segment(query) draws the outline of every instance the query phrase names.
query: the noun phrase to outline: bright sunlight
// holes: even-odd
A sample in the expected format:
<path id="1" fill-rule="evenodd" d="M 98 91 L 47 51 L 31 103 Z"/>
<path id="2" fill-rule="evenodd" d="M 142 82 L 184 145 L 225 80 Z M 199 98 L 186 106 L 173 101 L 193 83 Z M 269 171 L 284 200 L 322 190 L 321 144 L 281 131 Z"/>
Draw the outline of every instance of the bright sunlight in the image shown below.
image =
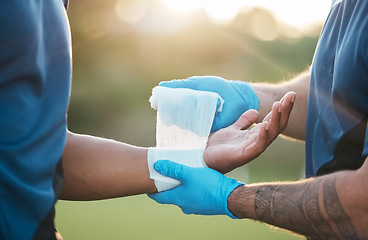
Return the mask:
<path id="1" fill-rule="evenodd" d="M 277 19 L 294 27 L 303 27 L 307 25 L 323 22 L 327 15 L 330 5 L 330 1 L 311 0 L 307 1 L 283 0 L 161 0 L 165 5 L 175 11 L 184 12 L 188 12 L 196 10 L 203 9 L 211 20 L 225 23 L 233 20 L 241 9 L 253 7 L 261 7 L 266 9 L 273 13 L 273 14 Z"/>

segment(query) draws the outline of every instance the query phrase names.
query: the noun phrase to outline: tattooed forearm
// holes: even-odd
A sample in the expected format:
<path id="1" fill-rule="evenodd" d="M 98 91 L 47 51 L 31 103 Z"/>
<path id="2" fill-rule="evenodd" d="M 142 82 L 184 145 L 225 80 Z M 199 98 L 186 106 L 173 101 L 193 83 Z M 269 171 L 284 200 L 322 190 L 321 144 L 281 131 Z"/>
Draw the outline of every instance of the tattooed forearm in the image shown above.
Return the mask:
<path id="1" fill-rule="evenodd" d="M 255 211 L 260 220 L 268 223 L 277 226 L 299 233 L 306 236 L 313 237 L 313 239 L 320 239 L 319 228 L 323 228 L 325 232 L 329 231 L 332 232 L 326 225 L 321 215 L 318 204 L 318 200 L 308 196 L 313 194 L 311 189 L 307 186 L 305 193 L 296 189 L 294 185 L 273 185 L 267 186 L 260 187 L 257 191 L 255 201 Z M 319 221 L 316 224 L 312 221 Z M 317 189 L 317 195 L 318 193 L 318 186 Z"/>
<path id="2" fill-rule="evenodd" d="M 338 230 L 342 236 L 346 239 L 358 239 L 355 229 L 352 223 L 350 218 L 345 211 L 341 205 L 336 189 L 335 179 L 334 177 L 333 181 L 325 181 L 323 187 L 323 192 L 324 196 L 323 198 L 326 211 L 329 217 L 332 221 L 337 226 Z"/>
<path id="3" fill-rule="evenodd" d="M 317 178 L 311 181 L 307 181 L 302 184 L 291 184 L 269 185 L 259 187 L 256 192 L 255 201 L 255 212 L 259 220 L 270 224 L 284 228 L 303 235 L 313 239 L 357 239 L 356 231 L 349 217 L 344 210 L 341 204 L 336 191 L 335 178 Z"/>
<path id="4" fill-rule="evenodd" d="M 313 228 L 314 231 L 308 231 L 304 234 L 313 239 L 337 239 L 333 231 L 328 222 L 324 219 L 319 201 L 319 196 L 318 198 L 320 187 L 323 181 L 317 180 L 313 182 L 307 182 L 305 191 L 303 195 L 303 200 L 302 204 L 303 208 L 302 210 L 308 222 Z"/>

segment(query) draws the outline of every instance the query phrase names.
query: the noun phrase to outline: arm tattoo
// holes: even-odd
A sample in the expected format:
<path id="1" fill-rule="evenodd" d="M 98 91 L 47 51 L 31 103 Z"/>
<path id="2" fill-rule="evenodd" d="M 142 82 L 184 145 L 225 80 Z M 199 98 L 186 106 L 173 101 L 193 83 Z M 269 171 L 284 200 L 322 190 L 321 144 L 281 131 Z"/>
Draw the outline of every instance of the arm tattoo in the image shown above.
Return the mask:
<path id="1" fill-rule="evenodd" d="M 334 221 L 337 226 L 340 233 L 347 239 L 347 238 L 352 239 L 358 239 L 357 236 L 355 229 L 352 223 L 350 218 L 346 213 L 341 205 L 341 204 L 338 197 L 336 189 L 335 182 L 328 182 L 326 181 L 323 187 L 324 187 L 324 204 L 327 212 L 330 218 Z"/>
<path id="2" fill-rule="evenodd" d="M 350 218 L 344 210 L 340 202 L 336 189 L 336 183 L 335 178 L 318 178 L 314 180 L 305 182 L 303 186 L 299 184 L 270 185 L 260 186 L 257 190 L 255 198 L 255 210 L 258 220 L 293 231 L 308 237 L 313 240 L 318 239 L 358 239 L 355 229 Z"/>

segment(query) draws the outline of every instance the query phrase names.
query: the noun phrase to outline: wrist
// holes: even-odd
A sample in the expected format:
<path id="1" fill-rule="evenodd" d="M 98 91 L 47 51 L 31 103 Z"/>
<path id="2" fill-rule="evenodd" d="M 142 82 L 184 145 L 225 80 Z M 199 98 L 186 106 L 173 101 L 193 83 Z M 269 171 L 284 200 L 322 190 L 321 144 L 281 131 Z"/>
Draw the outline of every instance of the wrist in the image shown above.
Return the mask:
<path id="1" fill-rule="evenodd" d="M 254 207 L 254 194 L 252 194 L 250 190 L 249 192 L 249 187 L 245 185 L 241 185 L 236 188 L 232 191 L 228 197 L 227 201 L 228 207 L 229 212 L 235 216 L 237 218 L 254 218 L 255 214 Z"/>
<path id="2" fill-rule="evenodd" d="M 232 191 L 228 197 L 227 202 L 227 206 L 230 213 L 234 216 L 238 218 L 244 218 L 240 212 L 239 211 L 239 204 L 238 202 L 240 198 L 239 197 L 239 193 L 241 188 L 245 186 L 243 185 L 244 186 L 239 186 Z"/>

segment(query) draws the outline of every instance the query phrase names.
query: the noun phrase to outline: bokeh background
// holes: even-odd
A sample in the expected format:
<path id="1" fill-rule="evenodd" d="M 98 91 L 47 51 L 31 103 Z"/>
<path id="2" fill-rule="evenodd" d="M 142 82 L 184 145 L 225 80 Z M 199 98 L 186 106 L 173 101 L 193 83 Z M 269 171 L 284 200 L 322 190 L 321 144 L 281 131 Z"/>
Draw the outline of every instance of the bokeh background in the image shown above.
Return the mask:
<path id="1" fill-rule="evenodd" d="M 68 12 L 71 26 L 73 46 L 73 77 L 71 101 L 68 115 L 69 127 L 71 131 L 109 138 L 135 145 L 149 147 L 155 145 L 156 112 L 150 108 L 149 99 L 152 88 L 161 81 L 184 78 L 195 75 L 215 75 L 230 79 L 257 82 L 278 82 L 289 79 L 309 67 L 322 25 L 323 14 L 328 15 L 328 8 L 316 8 L 310 0 L 308 10 L 289 6 L 286 0 L 275 1 L 280 12 L 273 12 L 264 1 L 236 0 L 211 1 L 167 0 L 71 0 Z M 160 205 L 143 195 L 118 199 L 86 202 L 57 201 L 56 226 L 66 240 L 137 239 L 164 240 L 179 239 L 302 239 L 284 231 L 250 220 L 235 220 L 222 216 L 186 216 L 177 207 Z M 304 177 L 304 144 L 279 138 L 259 158 L 245 166 L 235 170 L 227 175 L 248 183 L 256 182 L 297 180 Z M 286 18 L 291 13 L 295 14 Z"/>

